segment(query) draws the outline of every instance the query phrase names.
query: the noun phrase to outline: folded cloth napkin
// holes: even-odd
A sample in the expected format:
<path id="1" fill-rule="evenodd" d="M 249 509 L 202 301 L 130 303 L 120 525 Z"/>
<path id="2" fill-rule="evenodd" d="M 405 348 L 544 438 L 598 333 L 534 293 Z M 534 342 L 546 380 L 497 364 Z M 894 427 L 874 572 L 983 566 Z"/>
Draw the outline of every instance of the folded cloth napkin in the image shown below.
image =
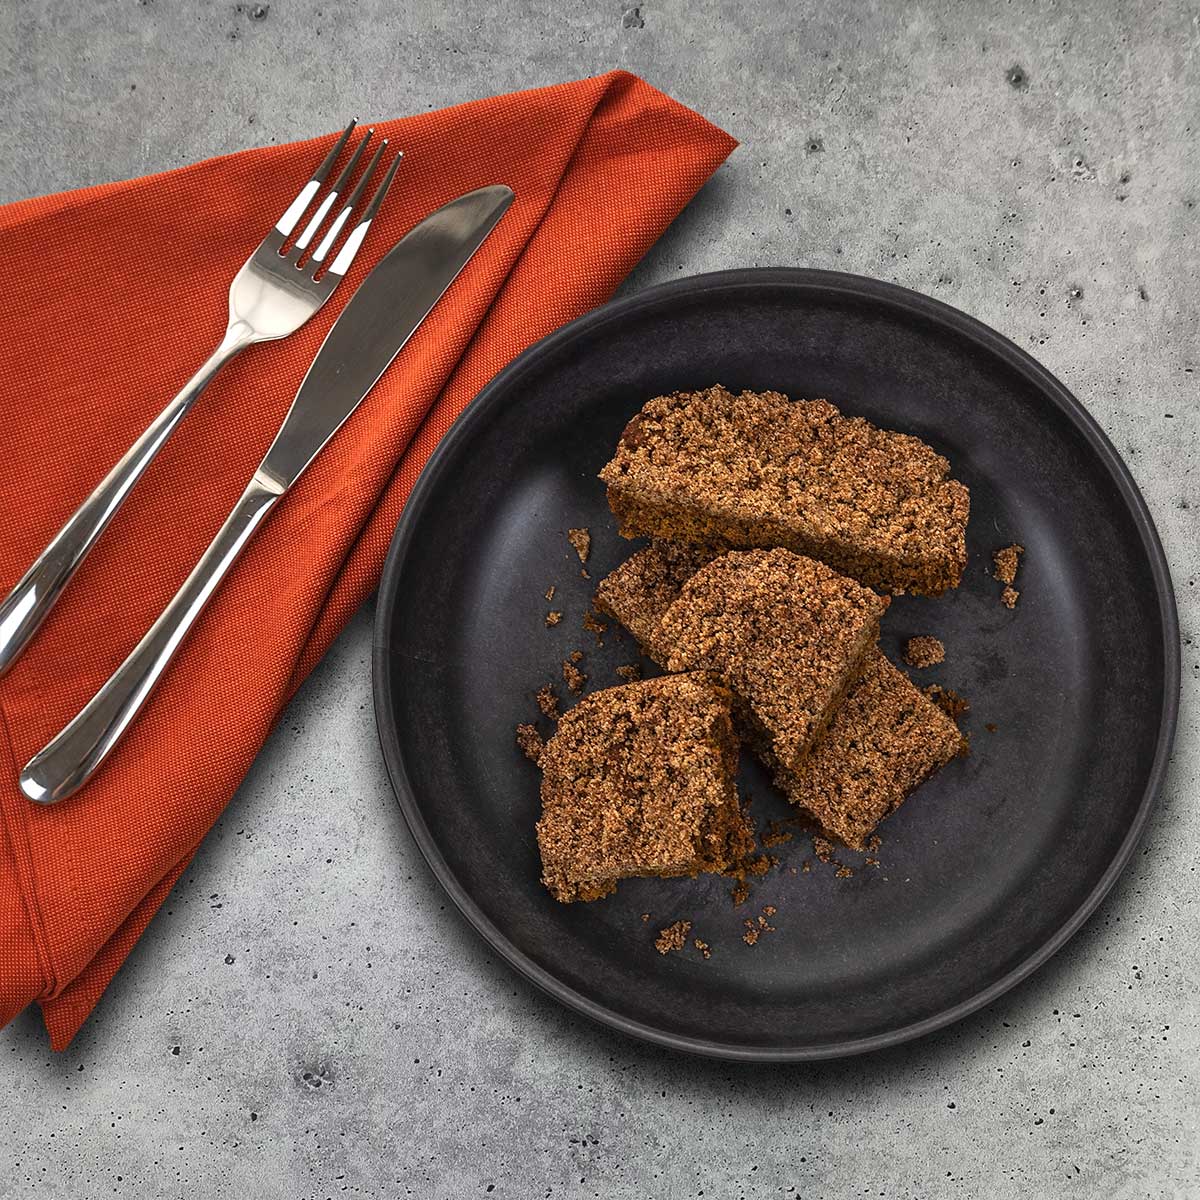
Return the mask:
<path id="1" fill-rule="evenodd" d="M 350 277 L 324 311 L 293 337 L 250 349 L 217 377 L 115 519 L 21 660 L 0 683 L 0 1024 L 37 999 L 55 1050 L 67 1046 L 241 781 L 288 699 L 377 581 L 392 530 L 420 470 L 451 423 L 490 378 L 526 346 L 607 297 L 736 144 L 727 134 L 630 74 L 617 73 L 382 123 L 376 128 L 405 151 L 405 161 Z M 232 276 L 330 143 L 325 139 L 243 152 L 155 176 L 0 207 L 0 246 L 9 297 L 0 330 L 0 422 L 5 466 L 0 475 L 0 595 L 12 586 L 68 515 L 194 370 L 225 327 L 225 294 Z M 32 806 L 15 786 L 18 768 L 88 700 L 130 650 L 189 571 L 257 465 L 332 320 L 371 266 L 420 218 L 462 192 L 494 182 L 511 185 L 517 199 L 497 229 L 383 378 L 248 547 L 124 741 L 82 793 L 55 808 Z"/>

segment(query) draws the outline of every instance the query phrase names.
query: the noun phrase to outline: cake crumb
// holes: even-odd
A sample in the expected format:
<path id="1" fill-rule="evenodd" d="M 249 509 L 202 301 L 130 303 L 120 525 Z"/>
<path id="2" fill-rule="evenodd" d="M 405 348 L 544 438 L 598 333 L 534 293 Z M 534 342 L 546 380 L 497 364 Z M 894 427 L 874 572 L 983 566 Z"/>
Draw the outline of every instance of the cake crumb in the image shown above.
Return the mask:
<path id="1" fill-rule="evenodd" d="M 817 836 L 812 839 L 814 854 L 821 863 L 825 864 L 830 862 L 834 847 L 830 841 L 822 837 Z"/>
<path id="2" fill-rule="evenodd" d="M 785 822 L 772 820 L 768 824 L 767 830 L 760 837 L 761 844 L 766 847 L 771 847 L 789 842 L 793 839 L 793 833 L 784 828 Z"/>
<path id="3" fill-rule="evenodd" d="M 650 918 L 651 914 L 648 912 L 644 912 L 646 913 L 641 914 L 641 919 L 643 923 L 648 922 Z"/>
<path id="4" fill-rule="evenodd" d="M 868 840 L 866 844 L 866 849 L 873 851 L 878 851 L 883 844 L 882 839 L 879 835 L 872 835 Z"/>
<path id="5" fill-rule="evenodd" d="M 544 595 L 545 600 L 548 602 L 552 601 L 554 597 L 556 589 L 555 585 L 551 584 L 547 589 Z"/>
<path id="6" fill-rule="evenodd" d="M 970 704 L 968 700 L 952 690 L 935 684 L 923 689 L 925 694 L 949 716 L 956 722 L 961 716 L 970 711 Z"/>
<path id="7" fill-rule="evenodd" d="M 801 866 L 801 871 L 804 873 L 811 873 L 811 864 L 809 859 L 803 859 Z"/>
<path id="8" fill-rule="evenodd" d="M 907 641 L 903 656 L 905 663 L 914 668 L 922 669 L 942 663 L 945 659 L 945 648 L 940 640 L 931 636 L 916 636 Z"/>
<path id="9" fill-rule="evenodd" d="M 879 868 L 881 864 L 879 859 L 868 856 L 865 860 L 866 865 L 873 866 L 871 867 Z"/>
<path id="10" fill-rule="evenodd" d="M 853 869 L 846 865 L 838 863 L 835 874 L 836 878 L 847 878 L 852 877 L 854 873 Z"/>
<path id="11" fill-rule="evenodd" d="M 536 764 L 540 762 L 541 755 L 545 747 L 544 739 L 534 725 L 526 723 L 516 725 L 516 743 L 526 756 Z"/>
<path id="12" fill-rule="evenodd" d="M 995 723 L 989 722 L 985 724 L 985 729 L 990 733 L 995 733 L 998 727 Z"/>
<path id="13" fill-rule="evenodd" d="M 598 637 L 607 631 L 608 625 L 597 616 L 593 611 L 589 609 L 584 616 L 582 624 L 583 629 L 587 632 L 595 633 Z"/>
<path id="14" fill-rule="evenodd" d="M 567 531 L 568 539 L 578 555 L 581 563 L 586 563 L 590 554 L 591 542 L 591 536 L 588 527 L 571 529 Z"/>
<path id="15" fill-rule="evenodd" d="M 764 916 L 758 916 L 757 923 L 752 919 L 745 919 L 743 923 L 745 930 L 743 941 L 748 945 L 752 946 L 756 944 L 762 934 L 776 931 L 774 926 L 770 925 Z"/>
<path id="16" fill-rule="evenodd" d="M 710 945 L 697 937 L 693 942 L 694 947 L 701 952 L 703 958 L 706 960 L 711 957 L 711 950 Z"/>
<path id="17" fill-rule="evenodd" d="M 584 656 L 583 651 L 576 649 L 571 652 L 569 656 L 569 661 L 575 664 L 581 662 Z"/>
<path id="18" fill-rule="evenodd" d="M 552 627 L 558 624 L 561 620 L 563 615 L 562 611 L 556 610 L 550 610 L 545 617 L 545 626 Z"/>
<path id="19" fill-rule="evenodd" d="M 1003 584 L 1011 586 L 1015 581 L 1019 563 L 1019 556 L 1024 553 L 1024 547 L 1015 543 L 1009 546 L 996 550 L 993 555 L 994 567 L 994 578 Z"/>
<path id="20" fill-rule="evenodd" d="M 749 885 L 744 878 L 739 880 L 731 892 L 734 907 L 738 907 L 748 899 L 750 891 Z"/>
<path id="21" fill-rule="evenodd" d="M 1001 602 L 1010 610 L 1015 608 L 1020 595 L 1019 591 L 1010 586 L 1006 586 L 1001 593 Z"/>
<path id="22" fill-rule="evenodd" d="M 682 950 L 686 942 L 687 936 L 691 928 L 691 921 L 679 920 L 659 931 L 659 936 L 655 942 L 655 947 L 662 956 L 674 951 Z"/>
<path id="23" fill-rule="evenodd" d="M 615 673 L 621 678 L 630 683 L 639 681 L 642 677 L 642 672 L 640 664 L 633 663 L 619 666 L 615 669 Z"/>
<path id="24" fill-rule="evenodd" d="M 762 911 L 765 916 L 771 917 L 777 914 L 777 908 L 772 905 L 767 905 L 763 907 Z"/>
<path id="25" fill-rule="evenodd" d="M 551 684 L 546 684 L 534 695 L 537 705 L 542 714 L 551 719 L 556 720 L 560 717 L 558 696 Z"/>
<path id="26" fill-rule="evenodd" d="M 580 576 L 582 579 L 590 581 L 592 577 L 589 572 L 584 568 L 580 568 Z"/>
<path id="27" fill-rule="evenodd" d="M 564 659 L 562 663 L 562 671 L 564 680 L 571 691 L 576 694 L 581 693 L 587 681 L 587 675 L 576 667 L 571 659 Z"/>

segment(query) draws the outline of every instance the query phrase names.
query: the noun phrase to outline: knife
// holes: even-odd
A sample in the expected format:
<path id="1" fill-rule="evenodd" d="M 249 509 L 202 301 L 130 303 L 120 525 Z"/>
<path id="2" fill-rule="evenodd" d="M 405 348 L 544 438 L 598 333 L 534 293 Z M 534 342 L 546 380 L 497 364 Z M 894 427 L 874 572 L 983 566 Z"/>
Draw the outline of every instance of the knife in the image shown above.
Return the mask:
<path id="1" fill-rule="evenodd" d="M 47 805 L 65 799 L 83 786 L 120 740 L 159 681 L 191 627 L 260 524 L 364 398 L 511 205 L 515 193 L 498 184 L 472 191 L 442 206 L 410 231 L 375 267 L 347 303 L 310 366 L 279 431 L 242 496 L 185 582 L 133 651 L 76 717 L 26 764 L 19 777 L 20 788 L 30 800 Z"/>

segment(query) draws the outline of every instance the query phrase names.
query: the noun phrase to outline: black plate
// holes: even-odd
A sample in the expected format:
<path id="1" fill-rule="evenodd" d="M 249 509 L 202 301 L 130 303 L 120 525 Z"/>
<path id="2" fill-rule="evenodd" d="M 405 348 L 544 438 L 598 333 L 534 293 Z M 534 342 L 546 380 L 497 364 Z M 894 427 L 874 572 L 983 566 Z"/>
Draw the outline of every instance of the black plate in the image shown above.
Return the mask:
<path id="1" fill-rule="evenodd" d="M 1066 389 L 1016 346 L 960 312 L 905 289 L 860 277 L 809 270 L 746 270 L 680 280 L 597 310 L 532 347 L 491 382 L 434 453 L 404 511 L 384 570 L 374 641 L 375 701 L 384 755 L 407 822 L 439 881 L 476 929 L 520 972 L 573 1009 L 619 1029 L 675 1048 L 730 1058 L 776 1060 L 834 1057 L 893 1044 L 948 1024 L 997 997 L 1059 949 L 1100 902 L 1133 851 L 1161 782 L 1176 721 L 1179 685 L 1178 626 L 1167 567 L 1146 506 L 1114 448 Z M 807 838 L 774 848 L 782 861 L 735 910 L 728 879 L 626 881 L 604 902 L 560 906 L 541 888 L 535 838 L 539 773 L 514 747 L 514 725 L 535 715 L 532 692 L 554 677 L 569 649 L 584 648 L 592 688 L 619 683 L 613 668 L 636 657 L 627 638 L 608 633 L 602 651 L 579 624 L 592 589 L 563 533 L 574 525 L 592 529 L 594 580 L 631 552 L 615 532 L 597 476 L 627 419 L 652 395 L 712 384 L 832 398 L 844 411 L 924 437 L 947 456 L 973 497 L 964 585 L 941 600 L 900 597 L 885 620 L 884 649 L 894 656 L 907 636 L 931 632 L 946 641 L 947 663 L 918 677 L 954 687 L 970 699 L 971 756 L 944 769 L 884 826 L 879 868 L 845 852 L 852 878 L 814 860 Z M 1026 546 L 1016 610 L 1002 608 L 990 553 L 1015 539 Z M 686 917 L 713 950 L 659 956 L 652 944 L 658 927 Z M 759 824 L 788 810 L 749 765 L 742 772 Z M 757 946 L 741 941 L 742 921 L 770 903 L 779 910 Z M 550 606 L 567 614 L 555 629 L 542 623 Z"/>

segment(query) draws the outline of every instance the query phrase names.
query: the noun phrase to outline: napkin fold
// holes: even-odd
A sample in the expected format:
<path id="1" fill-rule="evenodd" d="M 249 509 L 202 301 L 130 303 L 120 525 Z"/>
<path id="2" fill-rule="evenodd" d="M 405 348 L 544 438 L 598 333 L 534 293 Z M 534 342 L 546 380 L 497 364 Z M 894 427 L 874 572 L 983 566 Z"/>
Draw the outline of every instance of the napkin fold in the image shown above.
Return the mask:
<path id="1" fill-rule="evenodd" d="M 99 542 L 22 659 L 0 683 L 0 1025 L 38 1000 L 55 1051 L 68 1045 L 238 786 L 284 705 L 377 581 L 393 528 L 420 470 L 451 423 L 490 378 L 526 346 L 606 299 L 736 144 L 732 138 L 633 75 L 616 73 L 381 123 L 375 128 L 405 151 L 404 164 L 352 272 L 324 310 L 296 335 L 248 350 L 210 385 Z M 0 331 L 0 506 L 7 526 L 0 541 L 0 594 L 8 591 L 70 513 L 196 368 L 224 330 L 228 282 L 330 144 L 326 138 L 234 154 L 163 174 L 0 207 L 0 245 L 9 299 Z M 33 806 L 16 788 L 17 771 L 90 697 L 131 649 L 188 573 L 256 467 L 333 319 L 372 265 L 419 219 L 463 191 L 504 182 L 517 193 L 514 206 L 383 378 L 268 521 L 222 586 L 126 739 L 82 793 L 55 808 Z"/>

